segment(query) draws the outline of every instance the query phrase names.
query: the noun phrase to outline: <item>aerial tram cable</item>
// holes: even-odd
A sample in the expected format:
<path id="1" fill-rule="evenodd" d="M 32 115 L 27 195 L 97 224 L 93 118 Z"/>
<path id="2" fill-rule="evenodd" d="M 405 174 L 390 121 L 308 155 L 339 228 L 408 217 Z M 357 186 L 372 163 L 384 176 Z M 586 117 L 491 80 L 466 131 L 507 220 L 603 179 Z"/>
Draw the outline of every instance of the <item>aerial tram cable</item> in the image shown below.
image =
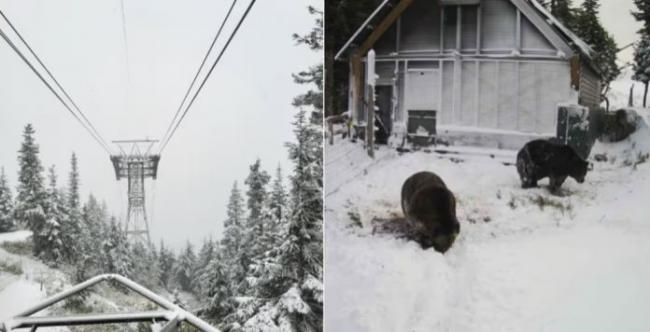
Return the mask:
<path id="1" fill-rule="evenodd" d="M 125 98 L 125 108 L 130 111 L 130 105 L 131 73 L 129 57 L 128 41 L 127 34 L 126 17 L 126 13 L 124 4 L 124 0 L 120 0 L 121 13 L 122 27 L 122 34 L 124 45 L 124 54 L 126 70 L 125 71 L 127 83 L 125 86 L 124 96 Z"/>
<path id="2" fill-rule="evenodd" d="M 29 61 L 25 56 L 8 37 L 0 27 L 0 35 L 19 56 L 29 67 L 64 106 L 75 118 L 90 134 L 101 147 L 109 154 L 111 154 L 110 150 L 102 141 L 102 139 L 97 137 L 93 132 L 81 119 L 45 79 L 36 69 Z M 4 13 L 2 16 L 4 17 Z"/>
<path id="3" fill-rule="evenodd" d="M 161 143 L 165 141 L 178 117 L 189 95 L 197 80 L 200 73 L 203 69 L 207 60 L 215 45 L 219 37 L 237 2 L 237 0 L 233 0 L 233 1 L 216 34 L 197 71 L 180 104 L 173 118 L 161 140 Z"/>
<path id="4" fill-rule="evenodd" d="M 251 0 L 246 10 L 242 16 L 223 47 L 217 58 L 212 65 L 207 74 L 200 85 L 187 106 L 185 110 L 169 135 L 162 145 L 160 152 L 161 153 L 171 139 L 178 128 L 180 124 L 188 112 L 213 71 L 225 52 L 247 16 L 252 8 L 256 1 L 257 0 Z"/>
<path id="5" fill-rule="evenodd" d="M 70 108 L 62 99 L 59 94 L 55 92 L 51 85 L 47 83 L 41 75 L 9 39 L 7 35 L 0 29 L 0 33 L 5 40 L 22 59 L 46 85 L 64 105 L 71 113 L 93 137 L 110 155 L 110 149 L 108 149 L 108 145 L 93 125 L 58 81 L 36 53 L 18 31 L 12 23 L 0 9 L 0 14 L 12 30 L 26 47 L 31 54 L 45 71 L 55 84 L 65 96 L 85 121 L 87 124 L 87 127 L 83 122 Z"/>

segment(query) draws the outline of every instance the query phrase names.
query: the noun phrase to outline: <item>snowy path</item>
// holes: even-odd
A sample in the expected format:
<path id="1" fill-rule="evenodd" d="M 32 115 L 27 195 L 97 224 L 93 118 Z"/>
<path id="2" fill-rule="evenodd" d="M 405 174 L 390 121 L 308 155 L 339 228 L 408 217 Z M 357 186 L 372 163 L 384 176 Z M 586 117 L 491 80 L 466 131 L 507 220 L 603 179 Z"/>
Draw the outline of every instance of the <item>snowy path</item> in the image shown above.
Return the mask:
<path id="1" fill-rule="evenodd" d="M 326 148 L 326 163 L 331 162 L 340 170 L 333 179 L 326 179 L 325 234 L 326 331 L 510 331 L 646 331 L 650 329 L 650 243 L 650 209 L 646 206 L 650 193 L 650 165 L 641 163 L 635 171 L 618 163 L 599 163 L 582 186 L 569 179 L 564 186 L 566 197 L 549 196 L 545 188 L 522 191 L 514 168 L 492 159 L 475 157 L 456 163 L 435 154 L 413 153 L 398 156 L 392 151 L 378 150 L 377 162 L 370 162 L 358 146 L 345 143 Z M 372 218 L 400 215 L 399 192 L 403 179 L 419 170 L 430 170 L 440 174 L 457 196 L 461 235 L 452 249 L 444 255 L 431 251 L 423 251 L 415 244 L 388 237 L 371 235 L 369 224 Z M 359 215 L 363 228 L 352 226 L 351 215 Z M 623 154 L 625 149 L 619 147 L 611 151 Z"/>
<path id="2" fill-rule="evenodd" d="M 20 278 L 0 291 L 0 321 L 7 319 L 27 309 L 46 297 L 45 292 L 41 290 L 39 284 L 33 281 L 27 280 Z"/>

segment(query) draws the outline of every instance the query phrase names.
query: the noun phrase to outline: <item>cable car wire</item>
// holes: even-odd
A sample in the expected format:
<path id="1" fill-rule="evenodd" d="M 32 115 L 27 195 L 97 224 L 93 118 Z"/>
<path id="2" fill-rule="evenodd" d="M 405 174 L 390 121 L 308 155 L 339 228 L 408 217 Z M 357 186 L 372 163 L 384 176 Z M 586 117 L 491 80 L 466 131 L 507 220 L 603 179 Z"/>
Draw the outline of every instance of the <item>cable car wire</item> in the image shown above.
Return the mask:
<path id="1" fill-rule="evenodd" d="M 230 44 L 255 3 L 257 0 L 251 0 L 246 10 L 242 16 L 223 47 L 217 58 L 212 65 L 210 69 L 190 101 L 182 115 L 170 134 L 168 138 L 164 141 L 160 151 L 161 153 L 173 136 L 182 121 L 185 117 L 204 86 Z"/>
<path id="2" fill-rule="evenodd" d="M 178 117 L 189 95 L 197 80 L 200 73 L 203 69 L 208 58 L 221 34 L 223 29 L 233 10 L 238 0 L 233 0 L 233 1 L 217 32 L 196 73 L 181 102 L 173 118 L 161 140 L 161 143 L 165 141 Z"/>
<path id="3" fill-rule="evenodd" d="M 21 58 L 46 85 L 64 105 L 71 113 L 93 137 L 109 154 L 111 153 L 106 142 L 97 130 L 54 76 L 48 68 L 23 37 L 4 13 L 0 9 L 0 14 L 14 32 L 51 79 L 54 83 L 61 91 L 77 111 L 86 122 L 87 127 L 83 122 L 70 108 L 62 99 L 60 95 L 54 91 L 52 87 L 26 58 L 4 32 L 0 32 L 3 38 Z"/>
<path id="4" fill-rule="evenodd" d="M 14 51 L 28 66 L 46 86 L 73 116 L 89 133 L 105 151 L 109 154 L 111 154 L 110 149 L 103 143 L 101 138 L 97 137 L 94 133 L 82 120 L 54 89 L 51 84 L 46 81 L 42 74 L 38 72 L 34 66 L 17 47 L 9 38 L 4 31 L 0 27 L 0 35 Z M 4 13 L 2 16 L 4 17 Z"/>

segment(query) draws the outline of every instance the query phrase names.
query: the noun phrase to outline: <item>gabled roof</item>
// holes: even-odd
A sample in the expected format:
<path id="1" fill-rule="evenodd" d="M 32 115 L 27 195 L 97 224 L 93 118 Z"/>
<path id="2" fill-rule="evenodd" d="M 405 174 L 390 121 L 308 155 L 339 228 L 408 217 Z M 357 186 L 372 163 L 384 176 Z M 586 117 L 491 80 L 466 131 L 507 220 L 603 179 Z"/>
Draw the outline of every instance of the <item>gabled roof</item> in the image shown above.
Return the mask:
<path id="1" fill-rule="evenodd" d="M 512 4 L 530 20 L 551 43 L 555 47 L 561 51 L 568 57 L 572 55 L 574 51 L 584 55 L 591 60 L 594 54 L 593 49 L 551 15 L 548 11 L 535 0 L 510 0 Z M 405 0 L 384 0 L 364 22 L 338 52 L 335 58 L 337 60 L 347 56 L 366 39 L 377 25 L 388 16 L 396 4 Z"/>
<path id="2" fill-rule="evenodd" d="M 359 45 L 360 42 L 366 39 L 376 25 L 386 16 L 387 16 L 394 6 L 400 0 L 384 0 L 371 14 L 355 32 L 349 40 L 344 45 L 335 56 L 335 60 L 339 60 L 350 48 L 354 48 Z"/>
<path id="3" fill-rule="evenodd" d="M 528 0 L 538 12 L 546 18 L 548 24 L 559 30 L 570 43 L 579 50 L 580 53 L 586 56 L 591 60 L 595 54 L 595 52 L 589 45 L 576 35 L 572 31 L 566 27 L 540 4 L 535 0 Z"/>

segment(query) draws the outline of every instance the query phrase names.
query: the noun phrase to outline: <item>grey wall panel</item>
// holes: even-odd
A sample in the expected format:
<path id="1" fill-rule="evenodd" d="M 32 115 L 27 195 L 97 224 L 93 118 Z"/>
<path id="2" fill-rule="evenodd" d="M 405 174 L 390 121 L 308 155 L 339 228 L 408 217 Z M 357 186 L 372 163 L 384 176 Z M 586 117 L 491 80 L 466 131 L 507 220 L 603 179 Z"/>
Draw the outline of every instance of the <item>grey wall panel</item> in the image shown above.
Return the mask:
<path id="1" fill-rule="evenodd" d="M 537 29 L 526 17 L 522 15 L 521 19 L 522 47 L 523 50 L 547 50 L 554 51 L 555 49 L 551 44 Z"/>
<path id="2" fill-rule="evenodd" d="M 559 103 L 568 102 L 571 94 L 570 81 L 570 69 L 568 63 L 560 62 L 555 63 L 545 62 L 540 62 L 536 64 L 536 76 L 538 80 L 538 88 L 536 128 L 537 132 L 542 133 L 555 133 L 556 128 L 557 108 Z"/>
<path id="3" fill-rule="evenodd" d="M 441 107 L 441 111 L 439 115 L 440 123 L 443 124 L 452 124 L 453 112 L 454 88 L 453 90 L 454 82 L 454 61 L 444 61 L 442 67 L 442 86 Z"/>
<path id="4" fill-rule="evenodd" d="M 400 51 L 414 51 L 440 49 L 440 8 L 438 1 L 422 0 L 412 2 L 414 3 L 406 9 L 401 18 L 401 24 Z"/>
<path id="5" fill-rule="evenodd" d="M 460 114 L 460 125 L 469 126 L 476 126 L 477 114 L 478 112 L 477 97 L 478 82 L 476 78 L 478 74 L 476 61 L 463 61 L 461 67 L 461 75 L 462 79 L 461 83 Z"/>
<path id="6" fill-rule="evenodd" d="M 489 49 L 515 49 L 516 27 L 516 8 L 511 4 L 509 0 L 484 0 L 482 3 L 482 48 Z"/>
<path id="7" fill-rule="evenodd" d="M 461 33 L 461 49 L 476 49 L 477 45 L 477 28 L 478 6 L 462 6 Z"/>
<path id="8" fill-rule="evenodd" d="M 498 75 L 496 62 L 488 61 L 484 62 L 481 62 L 479 66 L 479 110 L 478 123 L 480 127 L 489 128 L 496 128 L 497 124 L 496 113 L 497 115 L 497 97 Z"/>
<path id="9" fill-rule="evenodd" d="M 526 132 L 534 132 L 536 127 L 537 95 L 539 90 L 538 81 L 536 75 L 536 66 L 534 62 L 521 62 L 519 70 L 519 102 L 518 106 L 519 118 L 518 130 Z"/>
<path id="10" fill-rule="evenodd" d="M 514 62 L 499 62 L 498 79 L 499 83 L 498 90 L 498 102 L 497 127 L 501 129 L 510 130 L 516 130 L 518 121 L 517 115 L 518 91 L 518 79 L 517 64 Z"/>

